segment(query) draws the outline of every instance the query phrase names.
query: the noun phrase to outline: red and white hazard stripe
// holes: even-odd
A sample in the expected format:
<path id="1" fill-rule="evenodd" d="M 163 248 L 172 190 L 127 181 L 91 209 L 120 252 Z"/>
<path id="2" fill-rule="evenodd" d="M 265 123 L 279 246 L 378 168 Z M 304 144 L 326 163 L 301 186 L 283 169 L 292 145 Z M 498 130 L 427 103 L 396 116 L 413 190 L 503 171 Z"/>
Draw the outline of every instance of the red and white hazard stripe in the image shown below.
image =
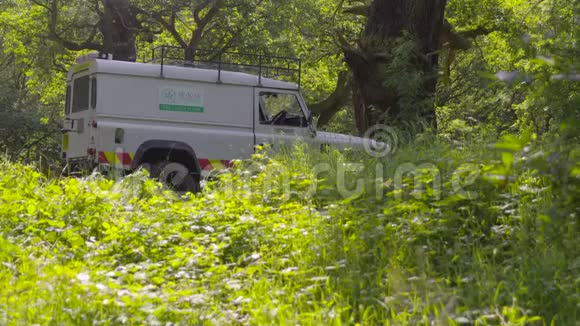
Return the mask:
<path id="1" fill-rule="evenodd" d="M 134 158 L 134 153 L 124 152 L 110 152 L 98 151 L 98 160 L 99 164 L 110 166 L 118 167 L 122 167 L 125 169 L 131 169 Z M 233 161 L 229 160 L 209 159 L 203 158 L 198 160 L 200 165 L 201 170 L 206 173 L 213 170 L 221 170 L 233 167 Z"/>
<path id="2" fill-rule="evenodd" d="M 130 169 L 133 162 L 134 157 L 134 153 L 122 152 L 108 152 L 98 151 L 98 163 L 104 165 L 112 166 L 121 167 L 121 166 L 126 169 Z"/>
<path id="3" fill-rule="evenodd" d="M 199 163 L 202 170 L 203 171 L 220 170 L 229 168 L 233 167 L 233 161 L 229 160 L 225 160 L 199 159 Z"/>

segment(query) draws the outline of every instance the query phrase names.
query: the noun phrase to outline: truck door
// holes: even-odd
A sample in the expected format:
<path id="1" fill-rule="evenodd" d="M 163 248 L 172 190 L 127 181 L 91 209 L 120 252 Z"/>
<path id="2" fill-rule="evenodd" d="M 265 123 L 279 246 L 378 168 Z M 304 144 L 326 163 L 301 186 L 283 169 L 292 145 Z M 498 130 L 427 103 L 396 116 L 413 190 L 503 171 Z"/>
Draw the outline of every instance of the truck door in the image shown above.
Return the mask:
<path id="1" fill-rule="evenodd" d="M 298 91 L 261 88 L 255 88 L 255 133 L 256 145 L 263 145 L 268 144 L 276 150 L 285 145 L 289 145 L 297 141 L 305 141 L 313 136 L 308 126 L 307 112 Z"/>
<path id="2" fill-rule="evenodd" d="M 83 75 L 73 75 L 73 78 L 67 86 L 67 94 L 65 112 L 65 117 L 63 135 L 63 152 L 65 153 L 67 160 L 71 159 L 90 158 L 94 157 L 96 153 L 94 136 L 95 128 L 94 122 L 96 101 L 96 79 L 87 74 Z"/>

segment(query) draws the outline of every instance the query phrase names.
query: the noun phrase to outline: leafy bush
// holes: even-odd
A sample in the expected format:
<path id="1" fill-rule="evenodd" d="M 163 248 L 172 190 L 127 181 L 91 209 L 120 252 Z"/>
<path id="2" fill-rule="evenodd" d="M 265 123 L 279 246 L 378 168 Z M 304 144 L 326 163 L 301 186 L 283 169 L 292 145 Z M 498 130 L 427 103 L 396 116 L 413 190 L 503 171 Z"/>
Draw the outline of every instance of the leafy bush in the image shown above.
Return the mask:
<path id="1" fill-rule="evenodd" d="M 273 157 L 260 153 L 251 161 L 237 162 L 234 170 L 220 174 L 200 195 L 179 198 L 139 172 L 117 182 L 94 174 L 82 179 L 45 177 L 34 168 L 5 161 L 0 164 L 0 321 L 4 324 L 241 324 L 380 324 L 534 324 L 573 324 L 579 317 L 580 270 L 578 210 L 580 165 L 570 130 L 564 130 L 546 145 L 532 137 L 507 136 L 495 145 L 475 143 L 459 147 L 424 137 L 384 159 L 371 158 L 352 152 L 317 152 L 302 145 Z"/>

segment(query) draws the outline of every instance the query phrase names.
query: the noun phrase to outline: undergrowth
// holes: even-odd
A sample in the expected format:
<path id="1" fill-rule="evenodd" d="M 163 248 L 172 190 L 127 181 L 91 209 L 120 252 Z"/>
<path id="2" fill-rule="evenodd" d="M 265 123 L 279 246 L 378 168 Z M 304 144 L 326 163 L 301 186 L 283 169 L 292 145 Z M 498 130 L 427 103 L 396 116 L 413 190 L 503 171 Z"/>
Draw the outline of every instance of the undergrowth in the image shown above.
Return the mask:
<path id="1" fill-rule="evenodd" d="M 507 136 L 495 144 L 481 143 L 454 145 L 427 136 L 385 158 L 372 158 L 352 152 L 317 151 L 301 146 L 273 157 L 258 153 L 252 161 L 236 162 L 236 167 L 206 185 L 203 193 L 179 198 L 139 172 L 116 182 L 95 174 L 83 179 L 46 177 L 33 167 L 2 161 L 0 169 L 0 324 L 80 325 L 265 324 L 340 325 L 344 324 L 441 325 L 575 325 L 580 316 L 580 227 L 578 223 L 579 181 L 578 149 L 559 137 L 542 143 L 530 136 Z"/>

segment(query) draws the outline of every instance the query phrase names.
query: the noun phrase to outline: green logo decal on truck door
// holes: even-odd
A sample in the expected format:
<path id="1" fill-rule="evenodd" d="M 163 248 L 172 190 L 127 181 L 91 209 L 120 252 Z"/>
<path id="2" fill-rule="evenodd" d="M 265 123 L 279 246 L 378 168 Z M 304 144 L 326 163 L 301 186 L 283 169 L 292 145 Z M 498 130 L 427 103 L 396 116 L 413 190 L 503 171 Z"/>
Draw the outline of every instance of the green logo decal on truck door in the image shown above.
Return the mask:
<path id="1" fill-rule="evenodd" d="M 190 112 L 196 112 L 200 113 L 204 112 L 204 100 L 202 91 L 193 88 L 173 87 L 163 87 L 159 89 L 159 109 L 163 111 Z"/>

